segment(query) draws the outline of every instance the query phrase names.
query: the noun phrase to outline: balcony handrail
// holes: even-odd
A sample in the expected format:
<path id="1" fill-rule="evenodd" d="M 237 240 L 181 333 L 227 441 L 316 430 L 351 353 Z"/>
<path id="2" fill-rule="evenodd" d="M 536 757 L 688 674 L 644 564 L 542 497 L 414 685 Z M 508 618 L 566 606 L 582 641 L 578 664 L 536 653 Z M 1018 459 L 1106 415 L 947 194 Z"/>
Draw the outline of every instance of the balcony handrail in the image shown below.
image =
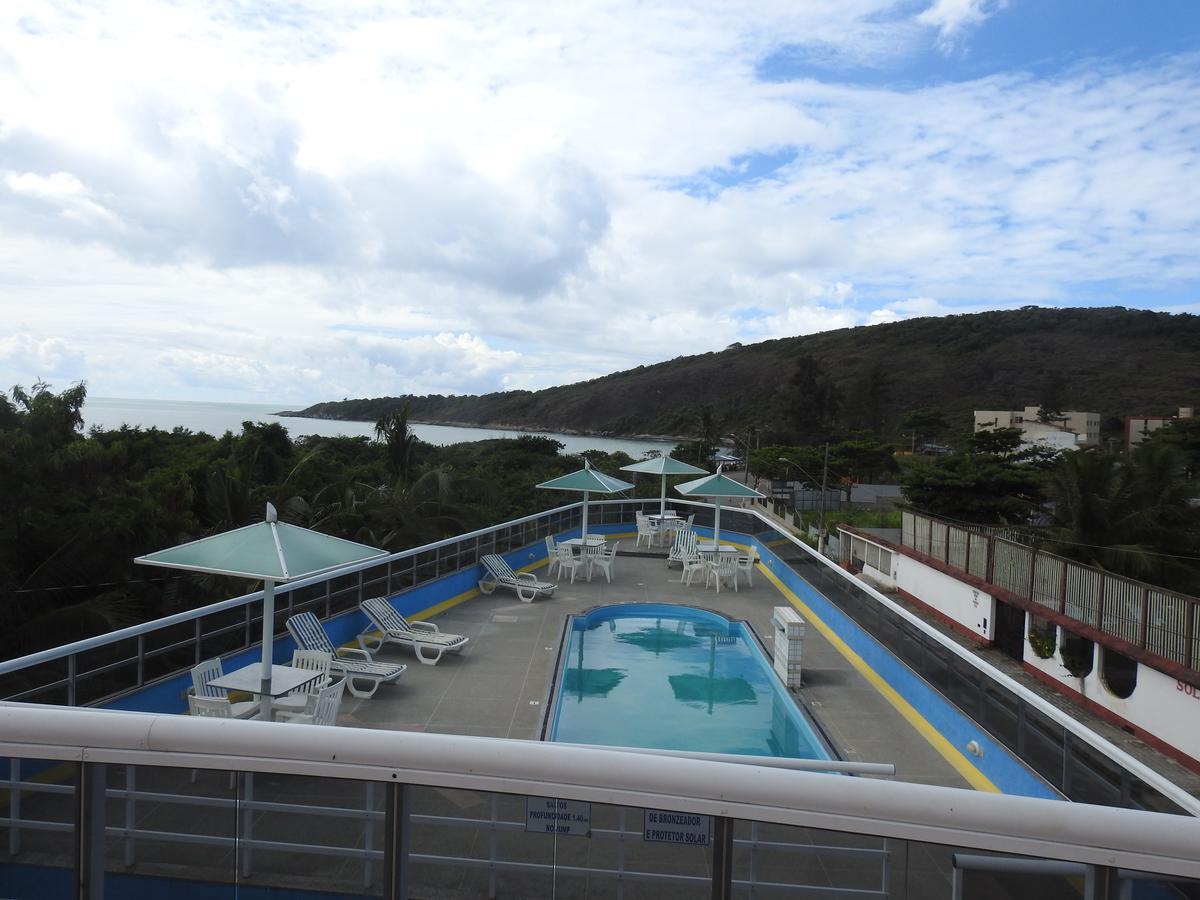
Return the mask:
<path id="1" fill-rule="evenodd" d="M 1146 765 L 1092 729 L 1067 714 L 1005 673 L 945 636 L 936 628 L 910 612 L 870 585 L 858 580 L 830 559 L 821 556 L 801 541 L 775 526 L 788 539 L 857 589 L 863 591 L 913 627 L 936 640 L 942 648 L 975 668 L 1072 734 L 1098 750 L 1194 816 L 1200 816 L 1200 800 Z M 760 513 L 754 513 L 768 522 Z"/>
<path id="2" fill-rule="evenodd" d="M 262 599 L 263 591 L 260 590 L 200 607 L 12 659 L 0 662 L 0 675 L 69 656 L 246 605 Z M 335 570 L 277 585 L 275 591 L 276 596 L 361 571 L 384 565 L 474 538 L 580 507 L 582 502 L 564 505 L 492 526 L 356 563 Z"/>
<path id="3" fill-rule="evenodd" d="M 295 729 L 275 723 L 0 702 L 0 756 L 98 763 L 263 772 L 559 798 L 640 808 L 651 807 L 753 821 L 871 835 L 1194 878 L 1200 878 L 1200 820 L 1158 813 L 971 791 L 931 785 L 834 776 L 724 762 L 593 749 L 547 742 L 360 729 L 348 740 L 345 728 L 308 725 L 303 742 L 295 740 Z"/>

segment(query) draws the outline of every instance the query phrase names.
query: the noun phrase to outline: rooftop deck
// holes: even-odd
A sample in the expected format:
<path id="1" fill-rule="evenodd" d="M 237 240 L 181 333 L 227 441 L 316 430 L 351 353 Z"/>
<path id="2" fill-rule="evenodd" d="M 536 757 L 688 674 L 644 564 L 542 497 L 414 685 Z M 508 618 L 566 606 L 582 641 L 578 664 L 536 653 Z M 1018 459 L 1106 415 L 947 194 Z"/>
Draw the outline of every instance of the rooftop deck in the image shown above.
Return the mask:
<path id="1" fill-rule="evenodd" d="M 620 554 L 611 585 L 598 572 L 592 582 L 564 579 L 553 597 L 523 604 L 508 590 L 469 599 L 432 619 L 445 631 L 469 636 L 470 642 L 461 655 L 447 654 L 437 666 L 420 665 L 408 649 L 390 645 L 377 658 L 410 664 L 398 685 L 382 687 L 372 699 L 344 698 L 339 724 L 344 726 L 538 740 L 548 711 L 554 672 L 568 616 L 599 606 L 620 603 L 649 602 L 695 606 L 747 621 L 771 655 L 771 610 L 789 602 L 762 572 L 756 573 L 753 588 L 742 584 L 737 592 L 680 584 L 680 568 L 668 568 L 663 556 Z M 803 686 L 798 694 L 845 760 L 895 763 L 897 780 L 964 788 L 970 785 L 899 712 L 817 629 L 809 627 L 805 636 Z M 546 579 L 544 567 L 536 573 Z"/>

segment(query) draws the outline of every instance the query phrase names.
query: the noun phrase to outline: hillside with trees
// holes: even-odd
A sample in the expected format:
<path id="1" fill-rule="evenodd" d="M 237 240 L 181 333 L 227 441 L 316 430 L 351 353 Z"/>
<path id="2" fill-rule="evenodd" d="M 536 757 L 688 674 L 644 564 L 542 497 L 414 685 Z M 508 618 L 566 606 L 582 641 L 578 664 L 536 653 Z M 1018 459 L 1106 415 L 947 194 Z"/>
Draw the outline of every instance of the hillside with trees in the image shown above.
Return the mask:
<path id="1" fill-rule="evenodd" d="M 1017 310 L 907 320 L 770 341 L 643 366 L 580 383 L 535 391 L 516 391 L 474 396 L 405 396 L 320 403 L 290 415 L 375 421 L 407 404 L 414 421 L 606 434 L 702 437 L 704 415 L 721 434 L 758 428 L 766 440 L 800 443 L 833 434 L 863 431 L 885 440 L 913 432 L 901 420 L 919 410 L 936 413 L 950 436 L 970 431 L 972 409 L 1020 409 L 1028 405 L 1100 412 L 1110 433 L 1126 414 L 1173 414 L 1179 406 L 1200 405 L 1200 317 L 1115 308 L 1053 309 L 1027 307 Z"/>

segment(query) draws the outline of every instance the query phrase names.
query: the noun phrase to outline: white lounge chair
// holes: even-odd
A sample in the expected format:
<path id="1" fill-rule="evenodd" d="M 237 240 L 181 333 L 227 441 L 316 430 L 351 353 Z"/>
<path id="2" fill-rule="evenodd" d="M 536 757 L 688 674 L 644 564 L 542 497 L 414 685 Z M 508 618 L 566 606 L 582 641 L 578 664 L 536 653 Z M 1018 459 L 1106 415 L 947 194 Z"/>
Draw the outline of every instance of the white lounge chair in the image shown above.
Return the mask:
<path id="1" fill-rule="evenodd" d="M 337 724 L 337 718 L 344 691 L 347 685 L 348 678 L 341 678 L 327 685 L 314 695 L 310 696 L 308 703 L 302 711 L 291 713 L 279 713 L 278 721 L 300 724 L 310 724 L 331 726 Z"/>
<path id="2" fill-rule="evenodd" d="M 580 554 L 578 555 L 574 553 L 571 547 L 564 545 L 559 545 L 557 548 L 558 558 L 558 579 L 560 582 L 564 572 L 569 570 L 571 574 L 571 583 L 574 583 L 577 570 L 587 564 L 587 560 Z"/>
<path id="3" fill-rule="evenodd" d="M 272 714 L 296 714 L 305 710 L 311 697 L 330 684 L 332 680 L 329 675 L 331 660 L 330 654 L 320 651 L 297 650 L 293 654 L 291 663 L 292 667 L 320 673 L 320 677 L 306 685 L 272 701 Z"/>
<path id="4" fill-rule="evenodd" d="M 753 587 L 752 575 L 757 557 L 757 553 L 755 548 L 751 547 L 748 553 L 739 555 L 736 562 L 736 569 L 739 575 L 745 573 L 749 587 Z"/>
<path id="5" fill-rule="evenodd" d="M 379 633 L 377 639 L 372 632 L 364 632 L 357 637 L 361 648 L 369 653 L 376 651 L 389 642 L 412 647 L 419 661 L 427 665 L 436 665 L 445 652 L 459 653 L 468 642 L 468 637 L 455 634 L 443 633 L 435 623 L 419 621 L 410 623 L 383 596 L 364 600 L 359 607 Z M 373 641 L 375 646 L 368 646 Z"/>
<path id="6" fill-rule="evenodd" d="M 612 583 L 612 569 L 615 559 L 619 542 L 614 542 L 611 546 L 601 549 L 596 555 L 589 557 L 588 561 L 589 565 L 589 581 L 592 568 L 600 568 L 604 573 L 608 583 Z"/>
<path id="7" fill-rule="evenodd" d="M 287 629 L 300 649 L 321 651 L 330 655 L 330 673 L 345 676 L 347 687 L 354 696 L 364 698 L 372 697 L 381 683 L 394 683 L 407 669 L 406 665 L 375 662 L 367 651 L 354 648 L 335 648 L 317 617 L 313 613 L 305 612 L 290 617 L 286 623 Z M 358 682 L 365 682 L 369 687 L 361 687 Z"/>
<path id="8" fill-rule="evenodd" d="M 231 704 L 231 718 L 245 719 L 256 716 L 260 708 L 258 700 L 230 702 L 227 690 L 213 686 L 209 682 L 223 675 L 223 666 L 220 658 L 211 658 L 194 667 L 191 671 L 193 686 L 191 695 L 200 698 L 219 699 Z"/>
<path id="9" fill-rule="evenodd" d="M 697 538 L 695 532 L 688 528 L 681 527 L 676 533 L 675 539 L 668 554 L 667 561 L 668 567 L 674 562 L 681 562 L 698 554 L 697 545 Z"/>
<path id="10" fill-rule="evenodd" d="M 516 573 L 504 558 L 495 554 L 489 554 L 480 559 L 486 574 L 478 583 L 480 593 L 491 594 L 498 586 L 514 590 L 522 601 L 528 603 L 542 595 L 551 596 L 558 585 L 552 583 L 539 581 L 530 573 Z"/>

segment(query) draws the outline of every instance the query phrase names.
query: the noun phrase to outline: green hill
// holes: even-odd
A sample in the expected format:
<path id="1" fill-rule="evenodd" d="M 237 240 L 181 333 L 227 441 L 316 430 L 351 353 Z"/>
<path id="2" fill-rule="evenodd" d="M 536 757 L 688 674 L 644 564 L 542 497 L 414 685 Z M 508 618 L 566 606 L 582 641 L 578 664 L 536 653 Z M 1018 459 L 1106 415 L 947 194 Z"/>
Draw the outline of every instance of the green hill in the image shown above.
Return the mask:
<path id="1" fill-rule="evenodd" d="M 972 409 L 1016 409 L 1039 404 L 1101 413 L 1114 428 L 1115 418 L 1137 414 L 1172 414 L 1181 406 L 1200 406 L 1200 317 L 1115 308 L 1055 309 L 1028 307 L 1017 310 L 908 320 L 770 341 L 643 366 L 580 383 L 535 391 L 515 391 L 475 396 L 407 396 L 320 403 L 289 415 L 371 421 L 407 401 L 414 421 L 604 434 L 694 436 L 700 409 L 708 404 L 721 430 L 770 425 L 784 435 L 799 394 L 791 379 L 799 357 L 811 357 L 835 388 L 841 402 L 837 422 L 841 428 L 868 428 L 888 438 L 905 411 L 929 407 L 943 411 L 956 431 L 969 431 Z"/>

